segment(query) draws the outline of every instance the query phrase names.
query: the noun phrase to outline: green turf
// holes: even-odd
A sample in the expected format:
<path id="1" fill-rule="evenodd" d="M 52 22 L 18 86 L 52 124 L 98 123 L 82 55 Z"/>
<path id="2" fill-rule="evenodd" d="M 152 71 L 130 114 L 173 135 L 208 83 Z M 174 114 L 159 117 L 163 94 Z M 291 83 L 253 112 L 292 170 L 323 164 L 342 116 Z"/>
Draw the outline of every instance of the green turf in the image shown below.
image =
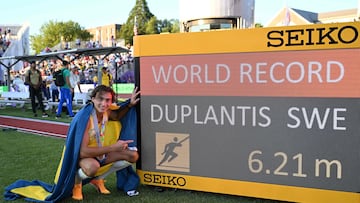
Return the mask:
<path id="1" fill-rule="evenodd" d="M 25 104 L 24 108 L 20 108 L 16 107 L 8 106 L 5 108 L 0 109 L 0 115 L 6 115 L 19 117 L 34 118 L 43 120 L 47 120 L 63 122 L 70 123 L 72 119 L 67 117 L 66 113 L 62 111 L 61 118 L 57 119 L 55 117 L 55 109 L 45 111 L 49 114 L 49 117 L 45 118 L 42 118 L 41 116 L 42 112 L 39 110 L 37 110 L 38 117 L 34 117 L 34 113 L 32 112 L 31 105 L 29 104 Z M 78 112 L 78 108 L 74 108 L 75 113 L 77 110 Z"/>

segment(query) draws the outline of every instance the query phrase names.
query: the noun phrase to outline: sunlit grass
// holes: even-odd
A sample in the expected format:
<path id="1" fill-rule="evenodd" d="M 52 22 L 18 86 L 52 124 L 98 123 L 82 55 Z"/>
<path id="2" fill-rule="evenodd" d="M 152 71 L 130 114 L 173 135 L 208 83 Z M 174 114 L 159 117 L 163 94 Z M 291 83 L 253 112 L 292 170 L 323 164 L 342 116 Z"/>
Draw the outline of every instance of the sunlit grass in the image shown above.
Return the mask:
<path id="1" fill-rule="evenodd" d="M 42 118 L 41 115 L 42 114 L 41 110 L 37 110 L 38 117 L 34 117 L 34 115 L 32 111 L 31 106 L 30 104 L 25 104 L 24 108 L 20 108 L 16 107 L 8 106 L 5 108 L 0 109 L 0 115 L 4 115 L 20 117 L 29 118 L 34 118 L 44 120 L 56 121 L 68 123 L 72 122 L 70 117 L 69 119 L 64 111 L 61 115 L 62 117 L 58 119 L 55 118 L 55 109 L 50 109 L 46 111 L 49 115 L 50 116 L 46 118 Z M 73 109 L 76 110 L 78 109 Z"/>

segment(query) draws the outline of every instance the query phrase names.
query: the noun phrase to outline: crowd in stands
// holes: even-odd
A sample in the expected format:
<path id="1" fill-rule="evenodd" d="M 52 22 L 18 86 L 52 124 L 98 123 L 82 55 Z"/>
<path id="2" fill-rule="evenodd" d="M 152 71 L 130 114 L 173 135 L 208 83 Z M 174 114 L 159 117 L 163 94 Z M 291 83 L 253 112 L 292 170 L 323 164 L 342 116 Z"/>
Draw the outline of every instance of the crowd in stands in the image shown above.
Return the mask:
<path id="1" fill-rule="evenodd" d="M 67 55 L 62 57 L 70 62 L 69 70 L 72 70 L 75 66 L 80 79 L 80 84 L 94 84 L 95 87 L 98 83 L 98 76 L 102 75 L 104 70 L 111 76 L 110 84 L 119 83 L 135 83 L 134 72 L 134 66 L 132 52 L 111 54 L 103 58 L 105 56 L 83 56 L 77 59 L 75 55 Z M 57 100 L 59 97 L 51 93 L 56 91 L 58 88 L 53 81 L 53 73 L 59 68 L 56 59 L 52 60 L 45 60 L 37 63 L 37 68 L 41 73 L 44 85 L 42 85 L 44 98 L 48 99 Z M 9 91 L 13 91 L 24 92 L 29 91 L 28 85 L 25 84 L 26 74 L 30 67 L 29 63 L 24 61 L 22 69 L 17 71 L 11 70 L 10 73 L 10 83 L 11 85 Z M 59 47 L 59 50 L 75 48 L 100 48 L 104 46 L 98 41 L 91 41 L 83 42 L 78 39 L 71 43 L 66 43 Z M 13 34 L 9 28 L 0 28 L 0 58 L 10 44 L 11 34 Z M 52 48 L 47 47 L 41 53 L 57 52 L 56 47 Z M 6 74 L 3 81 L 0 80 L 0 85 L 7 85 L 7 78 Z M 116 46 L 116 42 L 113 36 L 111 40 L 111 45 L 108 43 L 109 46 Z M 131 46 L 127 43 L 126 48 L 132 50 Z M 106 69 L 102 70 L 104 66 Z"/>
<path id="2" fill-rule="evenodd" d="M 117 43 L 116 39 L 112 36 L 111 40 L 107 41 L 104 41 L 105 44 L 103 44 L 99 41 L 95 41 L 91 40 L 87 41 L 82 41 L 79 39 L 78 38 L 74 41 L 68 42 L 64 42 L 59 44 L 53 48 L 55 52 L 58 48 L 60 50 L 64 50 L 84 48 L 99 48 L 113 46 L 111 47 L 116 47 L 118 43 Z M 51 52 L 51 49 L 47 47 L 43 51 L 42 49 L 42 53 L 46 53 Z"/>
<path id="3" fill-rule="evenodd" d="M 10 45 L 11 41 L 11 29 L 9 29 L 9 28 L 3 31 L 2 30 L 0 27 L 0 58 L 3 55 L 6 50 Z"/>
<path id="4" fill-rule="evenodd" d="M 94 84 L 95 87 L 98 83 L 98 71 L 101 71 L 103 67 L 107 67 L 106 70 L 111 76 L 111 83 L 135 83 L 134 72 L 134 67 L 133 58 L 130 51 L 130 53 L 112 54 L 109 55 L 103 59 L 103 56 L 99 56 L 95 58 L 94 56 L 84 56 L 77 58 L 73 55 L 67 55 L 63 57 L 70 62 L 70 71 L 73 67 L 77 67 L 78 72 L 80 80 L 80 84 Z M 55 59 L 53 60 L 46 60 L 41 62 L 37 64 L 37 68 L 40 70 L 44 84 L 44 95 L 47 99 L 51 99 L 51 91 L 57 88 L 53 81 L 53 73 L 59 68 Z M 10 71 L 11 87 L 11 91 L 27 91 L 26 85 L 24 84 L 26 71 L 30 68 L 29 63 L 24 62 L 24 66 L 22 70 L 18 71 Z"/>

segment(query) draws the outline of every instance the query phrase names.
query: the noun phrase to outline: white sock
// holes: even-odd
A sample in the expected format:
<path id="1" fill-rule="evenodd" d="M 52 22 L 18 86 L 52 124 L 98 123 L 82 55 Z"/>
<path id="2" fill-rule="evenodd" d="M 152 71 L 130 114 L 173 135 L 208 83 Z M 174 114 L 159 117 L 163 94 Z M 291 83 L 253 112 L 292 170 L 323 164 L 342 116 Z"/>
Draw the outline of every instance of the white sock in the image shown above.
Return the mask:
<path id="1" fill-rule="evenodd" d="M 107 176 L 114 172 L 125 168 L 131 165 L 131 163 L 127 161 L 121 160 L 123 161 L 117 161 L 113 163 L 113 164 L 108 171 L 107 171 L 103 174 L 97 177 L 96 179 L 103 179 Z"/>
<path id="2" fill-rule="evenodd" d="M 81 168 L 79 168 L 78 173 L 77 172 L 78 177 L 82 180 L 89 178 L 91 178 L 85 174 Z"/>

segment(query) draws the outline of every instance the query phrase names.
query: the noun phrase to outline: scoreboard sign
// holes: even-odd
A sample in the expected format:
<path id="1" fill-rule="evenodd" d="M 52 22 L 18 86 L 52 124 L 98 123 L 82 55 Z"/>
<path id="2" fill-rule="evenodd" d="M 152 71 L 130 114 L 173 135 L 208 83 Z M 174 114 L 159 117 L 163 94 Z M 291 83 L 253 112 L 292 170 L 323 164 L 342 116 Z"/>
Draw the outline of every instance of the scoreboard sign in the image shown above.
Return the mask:
<path id="1" fill-rule="evenodd" d="M 298 202 L 360 202 L 360 149 L 360 51 L 359 22 L 345 23 L 266 28 L 198 33 L 186 33 L 135 37 L 135 53 L 141 91 L 140 121 L 141 129 L 141 166 L 138 170 L 143 184 L 237 195 Z"/>

